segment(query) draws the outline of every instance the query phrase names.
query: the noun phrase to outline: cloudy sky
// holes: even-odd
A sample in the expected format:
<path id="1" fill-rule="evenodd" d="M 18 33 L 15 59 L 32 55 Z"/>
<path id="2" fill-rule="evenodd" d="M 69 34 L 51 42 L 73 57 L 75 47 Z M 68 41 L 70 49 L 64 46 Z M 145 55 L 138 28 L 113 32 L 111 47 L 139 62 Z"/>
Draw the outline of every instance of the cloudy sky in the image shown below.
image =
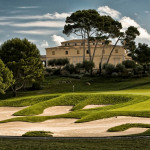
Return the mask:
<path id="1" fill-rule="evenodd" d="M 146 43 L 150 46 L 150 0 L 0 0 L 0 44 L 9 39 L 17 37 L 22 38 L 20 39 L 27 38 L 32 42 L 36 44 L 42 54 L 45 54 L 45 47 L 51 47 L 59 45 L 62 41 L 71 39 L 76 38 L 73 34 L 69 37 L 68 37 L 62 33 L 63 27 L 65 23 L 65 18 L 75 11 L 85 9 L 95 9 L 102 15 L 109 15 L 122 23 L 124 29 L 131 25 L 132 25 L 138 28 L 141 34 L 137 39 L 137 43 L 139 42 Z"/>

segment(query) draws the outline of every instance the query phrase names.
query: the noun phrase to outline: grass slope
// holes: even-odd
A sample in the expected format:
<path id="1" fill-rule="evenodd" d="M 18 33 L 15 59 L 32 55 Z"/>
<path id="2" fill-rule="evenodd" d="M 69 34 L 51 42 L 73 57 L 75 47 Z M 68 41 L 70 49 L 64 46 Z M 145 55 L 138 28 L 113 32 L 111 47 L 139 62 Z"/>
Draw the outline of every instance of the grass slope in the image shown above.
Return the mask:
<path id="1" fill-rule="evenodd" d="M 147 128 L 149 129 L 145 131 L 145 132 L 137 134 L 133 134 L 129 136 L 150 136 L 150 124 L 144 124 L 138 123 L 134 123 L 132 124 L 128 123 L 126 124 L 125 124 L 118 126 L 113 127 L 107 130 L 109 132 L 115 132 L 124 131 L 130 128 L 136 127 L 141 128 Z"/>
<path id="2" fill-rule="evenodd" d="M 19 117 L 1 121 L 1 123 L 8 122 L 17 121 L 36 122 L 40 122 L 51 119 L 60 118 L 73 118 L 80 119 L 76 121 L 79 122 L 84 122 L 96 120 L 104 118 L 107 118 L 117 116 L 129 116 L 146 117 L 150 117 L 150 111 L 145 111 L 144 109 L 141 111 L 132 110 L 128 111 L 113 111 L 119 109 L 126 107 L 124 106 L 129 107 L 134 104 L 143 102 L 147 102 L 149 98 L 148 96 L 142 96 L 126 95 L 122 95 L 118 94 L 118 95 L 113 94 L 115 95 L 109 94 L 111 95 L 101 94 L 67 94 L 54 98 L 50 100 L 44 101 L 31 106 L 15 113 L 15 115 L 26 115 L 23 117 Z M 74 105 L 73 111 L 66 114 L 59 115 L 53 116 L 29 116 L 32 115 L 38 114 L 42 113 L 45 108 L 52 106 L 57 106 L 58 105 L 60 106 L 65 105 Z M 114 104 L 105 107 L 101 107 L 92 109 L 88 109 L 86 110 L 82 109 L 85 105 L 89 105 L 90 104 Z"/>
<path id="3" fill-rule="evenodd" d="M 109 129 L 108 128 L 108 132 L 115 132 L 124 131 L 130 128 L 136 127 L 143 128 L 150 128 L 150 124 L 144 124 L 138 123 L 134 123 L 130 124 L 132 123 L 128 123 L 126 124 L 121 125 L 114 127 L 113 127 Z"/>
<path id="4" fill-rule="evenodd" d="M 53 99 L 38 103 L 22 110 L 18 112 L 17 112 L 13 115 L 20 116 L 24 116 L 37 115 L 42 113 L 44 109 L 45 109 L 52 106 L 66 106 L 64 105 L 70 106 L 68 105 L 74 106 L 72 110 L 79 110 L 83 108 L 84 106 L 92 104 L 114 104 L 126 102 L 131 100 L 132 98 L 133 97 L 122 95 L 112 95 L 92 94 L 65 94 L 59 97 L 53 98 Z"/>
<path id="5" fill-rule="evenodd" d="M 45 101 L 59 96 L 58 94 L 47 94 L 49 95 L 44 95 L 30 96 L 26 97 L 14 98 L 3 100 L 0 101 L 0 106 L 6 106 L 15 107 L 28 106 L 33 105 L 37 103 Z"/>

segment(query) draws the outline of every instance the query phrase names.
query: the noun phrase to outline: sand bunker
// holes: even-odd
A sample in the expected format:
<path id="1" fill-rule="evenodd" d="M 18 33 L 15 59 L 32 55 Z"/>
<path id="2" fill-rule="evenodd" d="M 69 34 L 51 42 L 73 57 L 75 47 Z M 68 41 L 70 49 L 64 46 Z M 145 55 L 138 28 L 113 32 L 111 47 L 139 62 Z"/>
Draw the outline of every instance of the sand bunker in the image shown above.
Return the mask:
<path id="1" fill-rule="evenodd" d="M 82 109 L 89 109 L 93 108 L 102 107 L 109 106 L 107 105 L 87 105 Z"/>
<path id="2" fill-rule="evenodd" d="M 63 114 L 67 113 L 71 110 L 73 106 L 52 106 L 54 107 L 50 107 L 46 109 L 45 109 L 43 113 L 38 116 L 49 116 Z"/>
<path id="3" fill-rule="evenodd" d="M 150 119 L 148 118 L 132 117 L 118 116 L 120 117 L 115 117 L 98 120 L 89 122 L 81 123 L 73 123 L 78 119 L 53 119 L 38 123 L 18 122 L 1 123 L 0 126 L 0 135 L 7 136 L 20 136 L 25 133 L 29 131 L 50 131 L 54 133 L 53 136 L 56 137 L 92 137 L 113 136 L 117 136 L 142 133 L 148 129 L 144 128 L 131 128 L 125 131 L 117 132 L 107 132 L 108 129 L 112 127 L 127 123 L 139 123 L 150 124 Z M 51 107 L 44 110 L 43 114 L 39 114 L 42 116 L 63 114 L 69 112 L 72 107 L 73 106 L 53 106 L 55 107 Z M 0 107 L 0 120 L 2 120 L 15 117 L 16 116 L 12 116 L 12 114 L 20 110 L 26 108 L 24 107 Z"/>
<path id="4" fill-rule="evenodd" d="M 17 116 L 12 116 L 14 113 L 23 109 L 27 107 L 0 107 L 0 121 L 3 120 L 13 118 Z"/>
<path id="5" fill-rule="evenodd" d="M 125 131 L 119 132 L 107 132 L 108 129 L 112 127 L 127 123 L 141 123 L 150 124 L 150 120 L 149 118 L 131 117 L 116 117 L 118 118 L 113 117 L 111 118 L 103 119 L 89 122 L 81 123 L 73 123 L 77 120 L 75 119 L 55 119 L 49 120 L 39 123 L 18 122 L 1 123 L 0 126 L 0 135 L 7 136 L 20 136 L 25 133 L 29 131 L 50 131 L 54 133 L 53 136 L 56 137 L 93 137 L 112 136 L 116 136 L 132 134 L 136 134 L 141 133 L 147 130 L 148 129 L 142 128 L 132 128 Z"/>

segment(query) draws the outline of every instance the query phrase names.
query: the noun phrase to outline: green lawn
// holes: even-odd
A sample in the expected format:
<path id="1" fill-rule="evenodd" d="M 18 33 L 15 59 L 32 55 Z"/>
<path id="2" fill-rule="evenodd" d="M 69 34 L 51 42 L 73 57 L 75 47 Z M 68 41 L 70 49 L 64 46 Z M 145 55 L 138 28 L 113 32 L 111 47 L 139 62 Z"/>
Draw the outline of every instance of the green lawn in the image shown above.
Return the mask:
<path id="1" fill-rule="evenodd" d="M 36 140 L 28 139 L 6 139 L 0 138 L 0 150 L 130 150 L 149 150 L 150 144 L 150 139 L 148 138 L 126 138 L 104 139 L 61 139 L 54 139 L 48 140 L 34 139 Z"/>

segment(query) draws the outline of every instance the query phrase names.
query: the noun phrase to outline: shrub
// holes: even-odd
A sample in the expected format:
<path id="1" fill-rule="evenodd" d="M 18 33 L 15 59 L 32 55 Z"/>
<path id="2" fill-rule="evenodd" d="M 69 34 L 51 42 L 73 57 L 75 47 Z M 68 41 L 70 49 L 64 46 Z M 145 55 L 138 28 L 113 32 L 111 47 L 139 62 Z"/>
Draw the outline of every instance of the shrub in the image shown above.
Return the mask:
<path id="1" fill-rule="evenodd" d="M 82 69 L 83 71 L 83 63 L 77 63 L 75 67 L 77 73 L 78 72 L 79 73 Z"/>
<path id="2" fill-rule="evenodd" d="M 72 64 L 68 64 L 63 68 L 71 74 L 76 72 L 76 69 L 74 65 Z"/>
<path id="3" fill-rule="evenodd" d="M 46 73 L 50 74 L 54 71 L 50 68 L 46 68 L 45 72 L 46 70 Z"/>
<path id="4" fill-rule="evenodd" d="M 118 77 L 118 73 L 116 72 L 114 72 L 110 75 L 113 77 Z"/>
<path id="5" fill-rule="evenodd" d="M 58 68 L 58 65 L 61 69 L 61 67 L 66 65 L 69 64 L 69 60 L 67 58 L 63 59 L 62 58 L 58 59 L 53 59 L 48 61 L 48 66 L 57 66 Z"/>
<path id="6" fill-rule="evenodd" d="M 53 59 L 48 61 L 48 66 L 55 66 L 56 62 L 56 59 Z"/>
<path id="7" fill-rule="evenodd" d="M 41 90 L 42 89 L 41 84 L 41 83 L 36 81 L 36 82 L 33 83 L 31 89 L 32 90 Z"/>
<path id="8" fill-rule="evenodd" d="M 61 75 L 61 71 L 59 67 L 58 69 L 54 69 L 53 71 L 53 75 Z"/>
<path id="9" fill-rule="evenodd" d="M 103 68 L 105 68 L 105 74 L 107 75 L 111 75 L 114 71 L 115 73 L 115 66 L 112 64 L 105 64 Z"/>
<path id="10" fill-rule="evenodd" d="M 143 66 L 139 65 L 137 65 L 134 70 L 134 73 L 137 74 L 142 74 L 143 70 Z"/>
<path id="11" fill-rule="evenodd" d="M 121 64 L 117 64 L 116 67 L 116 72 L 120 72 L 121 73 L 125 72 L 125 65 Z"/>
<path id="12" fill-rule="evenodd" d="M 84 62 L 83 60 L 83 68 L 86 70 L 84 71 L 91 72 L 89 71 L 93 69 L 95 65 L 94 62 L 85 60 Z"/>
<path id="13" fill-rule="evenodd" d="M 121 63 L 126 67 L 124 68 L 131 69 L 132 69 L 136 67 L 136 65 L 134 61 L 130 60 L 126 60 Z"/>

